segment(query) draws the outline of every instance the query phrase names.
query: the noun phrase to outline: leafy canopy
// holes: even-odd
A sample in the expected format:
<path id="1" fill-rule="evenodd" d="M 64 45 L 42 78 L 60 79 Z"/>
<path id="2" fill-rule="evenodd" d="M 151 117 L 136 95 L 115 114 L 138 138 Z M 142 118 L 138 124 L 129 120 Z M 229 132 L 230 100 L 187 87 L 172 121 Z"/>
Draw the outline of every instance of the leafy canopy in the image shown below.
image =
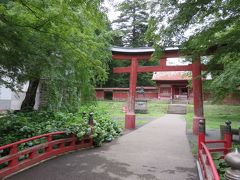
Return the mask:
<path id="1" fill-rule="evenodd" d="M 10 1 L 6 0 L 1 2 L 0 7 L 0 31 L 1 35 L 0 40 L 0 83 L 5 85 L 13 89 L 20 89 L 18 85 L 28 80 L 41 79 L 45 79 L 47 83 L 47 89 L 49 102 L 48 105 L 53 109 L 59 109 L 63 108 L 72 109 L 69 107 L 64 107 L 66 103 L 73 107 L 79 102 L 80 98 L 85 99 L 91 95 L 91 89 L 97 81 L 104 81 L 106 77 L 105 68 L 105 64 L 109 57 L 109 43 L 110 34 L 107 30 L 107 25 L 108 21 L 105 14 L 101 11 L 100 0 L 93 0 L 89 1 L 83 0 L 69 0 L 65 1 L 49 0 L 35 0 L 29 1 L 25 0 L 15 1 Z"/>
<path id="2" fill-rule="evenodd" d="M 240 87 L 240 79 L 239 75 L 240 71 L 240 37 L 239 39 L 240 31 L 240 8 L 238 0 L 226 0 L 222 1 L 216 0 L 175 0 L 171 1 L 161 0 L 154 0 L 152 3 L 152 15 L 148 31 L 148 36 L 155 39 L 155 44 L 159 46 L 174 46 L 179 45 L 188 52 L 190 52 L 194 55 L 203 55 L 212 50 L 209 62 L 208 61 L 209 71 L 212 71 L 213 79 L 211 84 L 211 88 L 215 93 L 216 97 L 221 98 L 230 93 L 236 92 L 236 88 Z"/>
<path id="3" fill-rule="evenodd" d="M 113 25 L 117 27 L 115 28 L 120 31 L 122 44 L 120 45 L 131 47 L 137 47 L 146 46 L 147 44 L 145 40 L 145 35 L 148 25 L 149 12 L 147 11 L 148 5 L 147 1 L 145 0 L 141 1 L 133 0 L 126 0 L 119 4 L 117 8 L 120 13 L 119 17 L 114 21 L 113 20 Z"/>

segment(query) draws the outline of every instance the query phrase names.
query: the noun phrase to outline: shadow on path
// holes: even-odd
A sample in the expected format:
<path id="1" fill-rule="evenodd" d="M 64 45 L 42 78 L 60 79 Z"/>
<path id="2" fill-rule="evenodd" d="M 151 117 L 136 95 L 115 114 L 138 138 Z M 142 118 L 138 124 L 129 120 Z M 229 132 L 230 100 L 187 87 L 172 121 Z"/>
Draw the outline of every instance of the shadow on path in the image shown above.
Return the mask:
<path id="1" fill-rule="evenodd" d="M 19 173 L 6 179 L 11 180 L 80 180 L 78 179 L 87 180 L 109 180 L 132 179 L 154 180 L 158 178 L 150 174 L 138 174 L 128 170 L 130 164 L 124 163 L 108 160 L 100 155 L 99 156 L 99 152 L 107 151 L 110 145 L 116 144 L 116 141 L 108 144 L 103 147 L 91 149 L 82 150 L 75 152 L 69 153 L 65 155 L 61 156 L 55 158 L 42 163 L 29 169 Z"/>
<path id="2" fill-rule="evenodd" d="M 183 115 L 166 115 L 163 117 L 153 121 L 125 135 L 110 143 L 106 144 L 102 147 L 79 151 L 67 154 L 45 162 L 11 177 L 7 180 L 92 180 L 176 180 L 197 180 L 198 178 L 195 161 L 193 157 L 187 140 L 185 127 L 187 126 Z"/>

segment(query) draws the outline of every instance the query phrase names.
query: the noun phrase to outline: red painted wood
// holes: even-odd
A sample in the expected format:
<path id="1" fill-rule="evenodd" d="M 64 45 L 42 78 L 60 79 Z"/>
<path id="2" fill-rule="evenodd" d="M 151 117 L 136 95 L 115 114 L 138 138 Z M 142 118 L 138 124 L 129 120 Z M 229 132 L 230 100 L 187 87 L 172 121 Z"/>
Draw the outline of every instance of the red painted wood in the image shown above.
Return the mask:
<path id="1" fill-rule="evenodd" d="M 198 137 L 198 157 L 200 157 L 200 153 L 202 149 L 202 143 L 205 143 L 205 132 L 199 132 Z"/>
<path id="2" fill-rule="evenodd" d="M 171 97 L 171 87 L 160 87 L 160 96 L 159 94 L 160 98 L 163 97 L 167 97 L 169 100 Z"/>
<path id="3" fill-rule="evenodd" d="M 129 105 L 128 108 L 129 112 L 134 113 L 135 105 L 136 91 L 137 75 L 137 69 L 138 63 L 137 58 L 133 58 L 131 62 L 131 69 L 129 85 L 129 90 L 128 105 Z"/>
<path id="4" fill-rule="evenodd" d="M 31 138 L 26 139 L 18 141 L 19 142 L 16 142 L 2 146 L 0 146 L 0 150 L 4 150 L 3 149 L 14 147 L 12 146 L 17 145 L 24 143 L 38 139 L 46 137 L 50 135 L 56 135 L 65 134 L 65 132 L 52 132 L 54 133 L 42 134 L 44 135 L 35 136 Z"/>
<path id="5" fill-rule="evenodd" d="M 118 92 L 118 91 L 115 92 L 114 90 L 113 94 L 113 100 L 127 100 L 128 98 L 128 90 L 124 91 L 126 92 L 122 91 Z"/>
<path id="6" fill-rule="evenodd" d="M 158 92 L 151 92 L 145 91 L 144 96 L 142 95 L 137 94 L 136 97 L 136 98 L 147 99 L 157 99 L 158 97 Z M 123 100 L 127 100 L 128 98 L 128 93 L 126 92 L 113 92 L 113 100 L 119 101 Z"/>
<path id="7" fill-rule="evenodd" d="M 142 66 L 138 67 L 138 72 L 150 72 L 165 71 L 191 71 L 191 65 L 186 66 L 184 65 L 180 66 Z"/>
<path id="8" fill-rule="evenodd" d="M 10 149 L 10 153 L 9 154 L 13 156 L 18 152 L 17 147 L 17 146 L 15 143 Z M 14 159 L 10 159 L 9 164 L 9 165 L 7 166 L 12 167 L 16 166 L 18 162 L 16 161 L 18 161 L 15 157 Z"/>
<path id="9" fill-rule="evenodd" d="M 8 165 L 0 170 L 0 179 L 15 172 L 28 167 L 41 161 L 60 154 L 70 151 L 76 150 L 82 148 L 90 147 L 94 144 L 93 143 L 92 137 L 85 138 L 80 142 L 82 143 L 77 143 L 76 144 L 77 140 L 76 136 L 72 135 L 71 137 L 62 137 L 61 139 L 53 140 L 53 136 L 58 135 L 63 135 L 66 133 L 64 132 L 53 132 L 55 133 L 50 133 L 38 136 L 33 137 L 0 147 L 0 150 L 2 150 L 10 148 L 10 154 L 0 158 L 0 164 L 7 163 L 8 163 Z M 22 144 L 31 141 L 38 139 L 43 139 L 44 137 L 47 141 L 41 144 L 30 147 L 21 151 L 18 151 L 17 147 Z M 21 157 L 25 155 L 29 155 L 26 159 L 19 161 L 19 157 Z M 53 149 L 54 144 L 55 145 L 59 145 L 57 149 Z M 39 154 L 38 151 L 41 150 L 46 150 Z M 68 144 L 67 146 L 65 145 Z"/>
<path id="10" fill-rule="evenodd" d="M 193 127 L 193 133 L 197 135 L 198 133 L 199 128 L 198 128 L 200 119 L 205 121 L 204 117 L 203 106 L 202 86 L 201 69 L 201 63 L 200 59 L 198 59 L 194 61 L 192 65 L 192 81 L 193 85 L 194 103 L 194 110 Z"/>
<path id="11" fill-rule="evenodd" d="M 159 63 L 161 67 L 162 66 L 166 66 L 166 63 L 167 59 L 165 58 L 161 58 Z"/>
<path id="12" fill-rule="evenodd" d="M 224 136 L 224 140 L 209 140 L 205 141 L 205 133 L 199 131 L 198 138 L 199 136 L 199 142 L 198 147 L 199 145 L 198 154 L 198 158 L 200 165 L 203 176 L 204 174 L 204 179 L 217 180 L 219 180 L 219 175 L 217 171 L 216 170 L 215 164 L 213 162 L 212 158 L 211 153 L 215 152 L 219 152 L 224 154 L 225 155 L 231 150 L 232 142 L 232 134 L 229 132 L 225 132 Z M 225 146 L 223 147 L 213 148 L 209 148 L 205 145 L 208 144 L 222 144 Z M 221 156 L 222 160 L 224 157 L 225 156 Z"/>
<path id="13" fill-rule="evenodd" d="M 129 88 L 100 88 L 102 89 L 98 88 L 96 90 L 96 95 L 98 91 L 102 92 L 104 95 L 104 92 L 112 91 L 112 99 L 117 101 L 128 100 Z M 140 97 L 140 95 L 138 94 L 136 94 L 136 98 L 153 99 L 157 99 L 158 97 L 158 91 L 156 87 L 144 87 L 145 93 L 144 92 L 144 97 Z M 101 96 L 97 96 L 96 98 L 99 100 L 105 99 Z M 137 88 L 138 90 L 138 87 Z"/>
<path id="14" fill-rule="evenodd" d="M 131 59 L 136 58 L 138 60 L 149 60 L 151 58 L 151 54 L 139 55 L 133 55 L 125 54 L 127 55 L 120 54 L 119 54 L 112 55 L 112 58 L 118 60 L 133 60 Z"/>
<path id="15" fill-rule="evenodd" d="M 209 141 L 205 141 L 205 144 L 220 143 L 225 143 L 227 141 L 223 140 L 207 140 Z"/>
<path id="16" fill-rule="evenodd" d="M 144 95 L 138 94 L 137 95 L 137 99 L 157 99 L 158 97 L 158 92 L 147 92 L 145 91 Z"/>
<path id="17" fill-rule="evenodd" d="M 173 86 L 171 84 L 171 98 L 173 101 L 174 97 L 174 92 L 175 94 Z"/>
<path id="18" fill-rule="evenodd" d="M 96 98 L 100 100 L 103 100 L 104 98 L 104 91 L 102 90 L 96 90 Z"/>
<path id="19" fill-rule="evenodd" d="M 138 63 L 137 58 L 132 58 L 131 63 L 131 68 L 129 88 L 128 105 L 128 111 L 125 116 L 125 128 L 128 129 L 133 129 L 135 128 L 135 104 L 136 92 L 137 74 L 137 69 Z M 133 120 L 134 122 L 132 122 Z"/>
<path id="20" fill-rule="evenodd" d="M 232 133 L 230 132 L 224 132 L 224 140 L 225 142 L 224 147 L 225 149 L 224 154 L 225 156 L 228 152 L 229 153 L 230 150 L 232 146 Z"/>
<path id="21" fill-rule="evenodd" d="M 113 72 L 116 73 L 130 73 L 131 71 L 131 66 L 127 67 L 121 67 L 113 68 Z"/>
<path id="22" fill-rule="evenodd" d="M 220 178 L 215 165 L 211 155 L 207 147 L 204 143 L 201 143 L 201 146 L 202 148 L 200 152 L 200 157 L 198 158 L 200 163 L 201 163 L 200 165 L 202 169 L 204 176 L 205 174 L 205 179 L 218 180 L 220 180 Z M 209 174 L 210 173 L 212 174 Z"/>
<path id="23" fill-rule="evenodd" d="M 127 112 L 125 115 L 125 128 L 127 129 L 131 129 L 129 130 L 134 129 L 135 129 L 135 120 L 136 116 L 135 118 L 135 113 Z"/>
<path id="24" fill-rule="evenodd" d="M 46 153 L 47 152 L 51 152 L 53 147 L 52 146 L 50 143 L 49 146 L 45 148 Z M 47 136 L 47 141 L 50 142 L 52 141 L 52 135 L 48 135 L 50 136 Z"/>
<path id="25" fill-rule="evenodd" d="M 185 65 L 179 66 L 138 66 L 137 71 L 138 73 L 149 72 L 166 71 L 191 71 L 192 69 L 191 64 L 186 66 Z M 116 73 L 130 73 L 131 69 L 130 67 L 116 67 L 118 68 L 113 68 L 113 72 Z"/>

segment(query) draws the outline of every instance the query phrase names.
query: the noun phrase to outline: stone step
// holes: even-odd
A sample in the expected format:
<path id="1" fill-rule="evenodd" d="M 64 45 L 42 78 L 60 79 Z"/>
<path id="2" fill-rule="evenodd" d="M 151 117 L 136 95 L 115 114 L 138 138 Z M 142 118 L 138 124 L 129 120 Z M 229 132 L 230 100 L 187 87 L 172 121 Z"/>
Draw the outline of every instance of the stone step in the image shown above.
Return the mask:
<path id="1" fill-rule="evenodd" d="M 170 104 L 168 105 L 168 109 L 167 113 L 170 114 L 186 114 L 187 110 L 186 105 L 184 104 Z"/>
<path id="2" fill-rule="evenodd" d="M 176 100 L 172 100 L 172 104 L 188 104 L 188 100 L 186 99 L 176 99 L 178 100 L 174 99 Z"/>

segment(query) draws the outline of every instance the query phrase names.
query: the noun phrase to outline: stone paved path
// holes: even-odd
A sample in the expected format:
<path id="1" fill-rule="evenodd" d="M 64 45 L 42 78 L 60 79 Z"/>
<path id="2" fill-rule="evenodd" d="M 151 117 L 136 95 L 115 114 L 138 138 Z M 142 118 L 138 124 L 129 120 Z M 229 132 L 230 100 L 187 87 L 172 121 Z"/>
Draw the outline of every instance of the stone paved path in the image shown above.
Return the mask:
<path id="1" fill-rule="evenodd" d="M 55 158 L 29 169 L 7 179 L 9 180 L 198 180 L 195 161 L 191 154 L 189 145 L 187 140 L 185 127 L 186 127 L 184 116 L 169 114 L 163 117 L 153 121 L 142 127 L 119 138 L 111 143 L 106 144 L 102 147 L 88 150 L 83 150 Z"/>

